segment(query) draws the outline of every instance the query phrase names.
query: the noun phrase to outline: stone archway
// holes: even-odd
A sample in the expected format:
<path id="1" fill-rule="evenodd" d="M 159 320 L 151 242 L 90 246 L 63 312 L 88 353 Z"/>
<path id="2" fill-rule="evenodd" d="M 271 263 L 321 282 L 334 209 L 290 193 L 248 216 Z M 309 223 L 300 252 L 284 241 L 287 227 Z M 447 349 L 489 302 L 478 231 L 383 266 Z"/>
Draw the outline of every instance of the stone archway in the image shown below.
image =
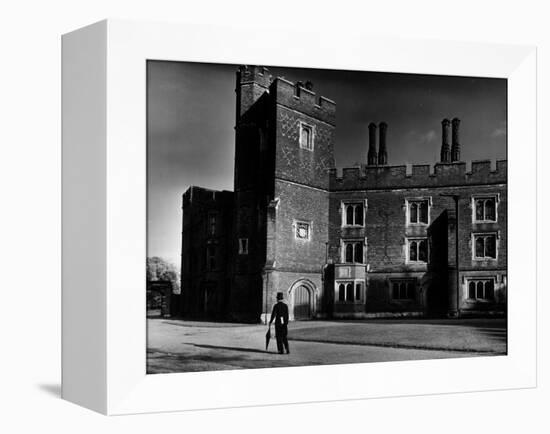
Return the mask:
<path id="1" fill-rule="evenodd" d="M 315 286 L 310 280 L 304 279 L 300 279 L 291 286 L 288 292 L 290 303 L 289 315 L 291 320 L 307 320 L 313 318 L 316 310 L 316 292 L 317 290 Z"/>

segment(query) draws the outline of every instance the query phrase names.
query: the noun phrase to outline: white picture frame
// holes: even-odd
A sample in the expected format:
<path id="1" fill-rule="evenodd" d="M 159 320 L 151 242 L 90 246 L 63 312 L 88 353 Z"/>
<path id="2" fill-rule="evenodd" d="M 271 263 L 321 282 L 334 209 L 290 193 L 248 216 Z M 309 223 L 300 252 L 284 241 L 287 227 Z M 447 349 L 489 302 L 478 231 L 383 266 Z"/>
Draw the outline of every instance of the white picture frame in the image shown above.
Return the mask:
<path id="1" fill-rule="evenodd" d="M 64 35 L 62 41 L 63 234 L 62 309 L 62 398 L 108 415 L 352 399 L 536 387 L 536 52 L 535 47 L 379 38 L 357 32 L 330 34 L 289 32 L 267 33 L 256 27 L 219 28 L 161 23 L 142 23 L 106 20 Z M 146 375 L 146 63 L 147 59 L 198 62 L 292 66 L 320 68 L 508 78 L 508 207 L 508 355 L 500 356 L 416 361 Z"/>

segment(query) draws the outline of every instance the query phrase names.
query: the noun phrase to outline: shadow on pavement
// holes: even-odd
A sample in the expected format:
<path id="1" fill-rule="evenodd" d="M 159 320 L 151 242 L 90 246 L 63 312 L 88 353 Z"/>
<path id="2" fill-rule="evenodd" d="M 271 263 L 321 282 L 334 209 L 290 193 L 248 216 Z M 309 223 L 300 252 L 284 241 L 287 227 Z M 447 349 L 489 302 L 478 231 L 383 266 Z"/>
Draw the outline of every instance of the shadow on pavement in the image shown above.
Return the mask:
<path id="1" fill-rule="evenodd" d="M 147 319 L 160 319 L 164 323 L 169 325 L 173 325 L 181 327 L 196 328 L 237 328 L 256 327 L 262 324 L 252 323 L 238 323 L 218 322 L 203 320 L 187 320 L 176 318 L 172 318 L 168 319 L 159 317 L 153 318 Z"/>
<path id="2" fill-rule="evenodd" d="M 343 319 L 333 320 L 311 321 L 311 323 L 320 322 L 331 323 L 343 325 L 348 324 L 389 324 L 404 325 L 408 324 L 423 325 L 441 325 L 465 327 L 477 327 L 475 328 L 487 327 L 499 329 L 506 329 L 507 325 L 507 322 L 505 318 L 462 318 L 458 319 L 436 318 L 375 318 L 371 319 Z"/>
<path id="3" fill-rule="evenodd" d="M 235 347 L 219 346 L 203 344 L 192 344 L 193 346 L 201 348 L 212 349 L 216 349 L 227 350 L 245 352 L 261 353 L 264 354 L 268 352 L 266 351 L 257 349 L 249 348 Z"/>

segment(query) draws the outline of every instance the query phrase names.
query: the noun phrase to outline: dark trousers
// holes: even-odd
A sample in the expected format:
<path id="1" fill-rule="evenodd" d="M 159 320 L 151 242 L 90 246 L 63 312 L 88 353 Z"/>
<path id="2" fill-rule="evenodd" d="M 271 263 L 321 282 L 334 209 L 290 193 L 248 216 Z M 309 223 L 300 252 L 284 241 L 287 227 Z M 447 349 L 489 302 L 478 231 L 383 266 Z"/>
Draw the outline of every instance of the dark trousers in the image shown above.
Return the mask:
<path id="1" fill-rule="evenodd" d="M 282 325 L 275 324 L 275 328 L 276 340 L 277 344 L 277 348 L 279 353 L 283 353 L 283 346 L 286 351 L 289 352 L 289 346 L 287 338 L 288 330 L 287 325 L 282 324 Z"/>

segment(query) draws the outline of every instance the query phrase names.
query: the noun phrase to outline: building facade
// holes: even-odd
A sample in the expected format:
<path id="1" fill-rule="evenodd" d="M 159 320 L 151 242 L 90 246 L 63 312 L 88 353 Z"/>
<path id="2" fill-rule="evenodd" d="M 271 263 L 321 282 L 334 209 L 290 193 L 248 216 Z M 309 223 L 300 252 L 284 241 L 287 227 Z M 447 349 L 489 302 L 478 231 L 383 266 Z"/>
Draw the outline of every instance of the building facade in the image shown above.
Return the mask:
<path id="1" fill-rule="evenodd" d="M 191 186 L 183 196 L 182 270 L 182 310 L 185 316 L 255 322 L 262 320 L 271 309 L 277 292 L 285 292 L 292 319 L 412 316 L 501 315 L 506 311 L 507 275 L 507 161 L 476 161 L 467 163 L 460 160 L 460 119 L 443 120 L 440 162 L 434 165 L 411 165 L 393 166 L 388 164 L 387 123 L 370 124 L 367 160 L 361 167 L 344 168 L 340 174 L 335 167 L 333 154 L 336 123 L 336 103 L 329 99 L 315 94 L 311 83 L 292 83 L 282 78 L 273 78 L 263 66 L 241 66 L 237 72 L 236 89 L 235 161 L 234 192 L 218 192 Z"/>

